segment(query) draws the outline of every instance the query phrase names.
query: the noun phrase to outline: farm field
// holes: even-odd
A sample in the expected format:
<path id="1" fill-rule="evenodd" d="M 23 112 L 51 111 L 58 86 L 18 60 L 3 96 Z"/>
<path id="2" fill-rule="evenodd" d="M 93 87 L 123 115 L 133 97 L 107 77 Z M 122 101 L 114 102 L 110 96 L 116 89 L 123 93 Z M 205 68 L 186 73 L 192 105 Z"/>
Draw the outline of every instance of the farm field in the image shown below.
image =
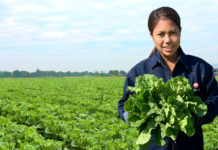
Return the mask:
<path id="1" fill-rule="evenodd" d="M 138 149 L 135 143 L 138 136 L 138 131 L 122 121 L 118 116 L 117 104 L 122 95 L 122 93 L 125 77 L 83 77 L 79 78 L 40 78 L 0 79 L 0 150 L 7 150 L 19 149 L 26 150 L 68 150 L 83 150 L 87 149 L 98 150 L 131 150 Z M 203 126 L 205 147 L 205 150 L 214 150 L 218 148 L 218 118 L 213 123 Z"/>

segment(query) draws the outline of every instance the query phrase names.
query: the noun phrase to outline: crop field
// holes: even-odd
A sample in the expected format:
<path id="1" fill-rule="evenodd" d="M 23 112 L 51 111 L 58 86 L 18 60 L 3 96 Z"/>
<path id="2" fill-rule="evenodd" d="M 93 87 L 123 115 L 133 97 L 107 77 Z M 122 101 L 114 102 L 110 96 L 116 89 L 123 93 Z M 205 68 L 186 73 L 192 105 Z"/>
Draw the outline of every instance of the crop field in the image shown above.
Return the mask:
<path id="1" fill-rule="evenodd" d="M 127 124 L 118 117 L 117 104 L 122 96 L 122 94 L 125 77 L 83 77 L 79 78 L 40 78 L 0 79 L 0 150 L 14 150 L 18 149 L 25 150 L 89 150 L 132 150 L 139 149 L 135 143 L 138 136 L 138 131 Z M 203 126 L 205 150 L 213 150 L 218 149 L 218 118 L 216 118 L 213 123 Z"/>

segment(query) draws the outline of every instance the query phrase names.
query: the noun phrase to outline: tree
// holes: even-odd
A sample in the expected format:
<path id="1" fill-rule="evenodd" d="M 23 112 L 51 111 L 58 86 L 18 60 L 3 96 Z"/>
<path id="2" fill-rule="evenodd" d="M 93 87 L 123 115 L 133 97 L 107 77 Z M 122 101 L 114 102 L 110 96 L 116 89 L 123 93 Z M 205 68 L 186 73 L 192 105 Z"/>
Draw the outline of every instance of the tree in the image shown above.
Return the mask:
<path id="1" fill-rule="evenodd" d="M 19 71 L 20 70 L 17 70 L 13 71 L 12 75 L 13 73 L 13 77 L 21 77 L 21 75 Z"/>
<path id="2" fill-rule="evenodd" d="M 21 77 L 30 77 L 30 73 L 26 71 L 21 71 L 19 72 L 20 76 Z"/>
<path id="3" fill-rule="evenodd" d="M 126 76 L 127 74 L 125 71 L 121 70 L 120 69 L 119 75 L 122 76 Z"/>
<path id="4" fill-rule="evenodd" d="M 95 71 L 94 74 L 95 76 L 99 76 L 99 71 Z"/>
<path id="5" fill-rule="evenodd" d="M 110 75 L 108 76 L 119 76 L 119 71 L 117 70 L 110 70 L 108 74 Z"/>
<path id="6" fill-rule="evenodd" d="M 100 76 L 104 77 L 108 76 L 108 74 L 103 72 L 104 71 L 101 71 Z"/>
<path id="7" fill-rule="evenodd" d="M 12 77 L 12 73 L 7 71 L 3 71 L 5 72 L 0 72 L 0 77 Z"/>

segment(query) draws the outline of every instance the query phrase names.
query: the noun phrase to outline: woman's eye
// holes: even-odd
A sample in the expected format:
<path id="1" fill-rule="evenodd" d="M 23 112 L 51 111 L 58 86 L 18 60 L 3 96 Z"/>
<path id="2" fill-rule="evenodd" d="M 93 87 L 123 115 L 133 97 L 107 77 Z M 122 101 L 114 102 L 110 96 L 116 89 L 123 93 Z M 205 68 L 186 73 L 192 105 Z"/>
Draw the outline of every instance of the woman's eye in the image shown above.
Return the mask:
<path id="1" fill-rule="evenodd" d="M 169 33 L 171 34 L 169 35 L 175 35 L 177 33 L 173 31 Z"/>
<path id="2" fill-rule="evenodd" d="M 160 33 L 157 35 L 163 37 L 165 35 L 162 33 Z"/>

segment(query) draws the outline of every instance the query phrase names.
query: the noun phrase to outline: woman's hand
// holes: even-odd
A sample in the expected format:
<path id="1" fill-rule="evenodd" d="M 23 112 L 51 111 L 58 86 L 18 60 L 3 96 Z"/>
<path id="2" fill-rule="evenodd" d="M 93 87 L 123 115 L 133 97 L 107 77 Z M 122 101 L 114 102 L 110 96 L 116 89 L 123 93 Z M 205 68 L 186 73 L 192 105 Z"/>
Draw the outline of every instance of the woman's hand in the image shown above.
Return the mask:
<path id="1" fill-rule="evenodd" d="M 126 123 L 130 124 L 127 120 L 129 112 L 124 112 L 123 115 Z"/>

